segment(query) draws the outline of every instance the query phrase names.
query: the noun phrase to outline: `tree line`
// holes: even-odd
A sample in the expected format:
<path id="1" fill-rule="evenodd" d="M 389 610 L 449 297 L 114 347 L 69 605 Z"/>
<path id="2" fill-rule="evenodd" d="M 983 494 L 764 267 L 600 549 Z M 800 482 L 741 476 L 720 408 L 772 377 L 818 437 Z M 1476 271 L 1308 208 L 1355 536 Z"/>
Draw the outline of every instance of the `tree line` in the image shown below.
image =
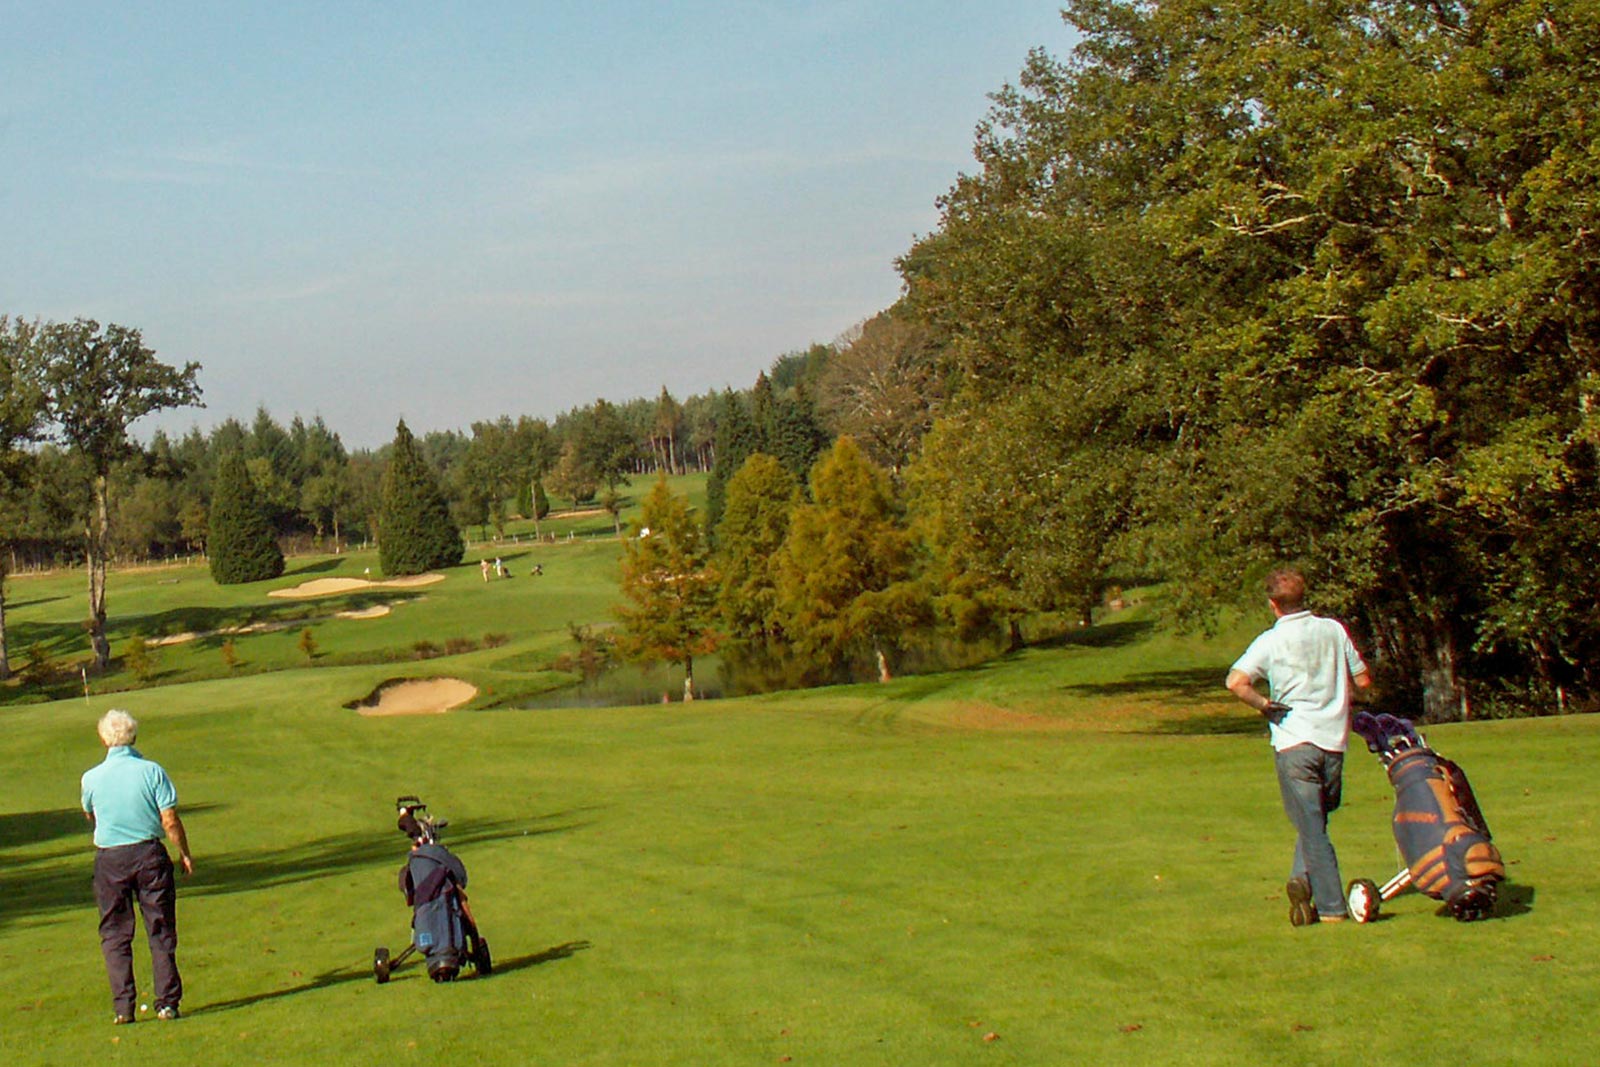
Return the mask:
<path id="1" fill-rule="evenodd" d="M 676 505 L 650 494 L 650 536 L 627 541 L 629 612 L 678 611 L 678 634 L 628 629 L 635 650 L 688 663 L 714 639 L 795 650 L 817 665 L 893 660 L 896 644 L 932 631 L 1019 636 L 1021 620 L 1041 611 L 1087 619 L 1113 586 L 1162 580 L 1181 620 L 1203 626 L 1244 603 L 1271 564 L 1292 560 L 1313 575 L 1318 608 L 1347 618 L 1378 665 L 1395 708 L 1439 720 L 1503 706 L 1593 707 L 1600 620 L 1590 583 L 1600 526 L 1600 171 L 1593 115 L 1600 104 L 1600 9 L 1579 0 L 1360 0 L 1340 5 L 1203 0 L 1072 0 L 1062 14 L 1081 41 L 1065 59 L 1036 50 L 977 131 L 974 168 L 942 197 L 940 223 L 900 257 L 903 299 L 839 342 L 782 358 L 748 390 L 590 405 L 550 421 L 504 418 L 420 439 L 460 525 L 500 526 L 508 510 L 538 516 L 543 493 L 617 509 L 623 480 L 656 470 L 709 469 L 708 510 L 678 542 Z M 335 459 L 349 481 L 306 496 L 321 422 L 277 429 L 263 412 L 253 425 L 217 428 L 240 439 L 264 493 L 279 502 L 279 534 L 368 535 L 384 450 Z M 212 442 L 196 433 L 110 465 L 111 507 L 137 529 L 139 486 L 160 466 L 203 479 Z M 200 513 L 165 503 L 163 532 L 139 543 L 196 543 Z M 26 415 L 0 444 L 38 467 L 66 460 L 30 438 Z M 686 588 L 686 575 L 715 585 L 673 607 L 650 596 Z M 44 522 L 36 540 L 48 549 L 68 539 Z M 32 325 L 11 321 L 12 350 Z M 69 514 L 93 513 L 83 492 Z"/>

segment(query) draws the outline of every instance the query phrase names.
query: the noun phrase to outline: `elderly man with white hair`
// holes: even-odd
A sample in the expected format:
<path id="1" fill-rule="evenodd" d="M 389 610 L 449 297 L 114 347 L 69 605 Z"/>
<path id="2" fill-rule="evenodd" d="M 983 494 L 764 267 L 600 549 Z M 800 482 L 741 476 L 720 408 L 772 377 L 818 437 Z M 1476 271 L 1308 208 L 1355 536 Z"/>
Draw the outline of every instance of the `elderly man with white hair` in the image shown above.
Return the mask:
<path id="1" fill-rule="evenodd" d="M 137 993 L 132 963 L 132 941 L 135 929 L 134 901 L 142 912 L 151 952 L 156 1018 L 163 1020 L 178 1019 L 182 985 L 176 962 L 177 933 L 174 865 L 161 839 L 163 835 L 177 848 L 184 874 L 193 874 L 194 866 L 184 826 L 176 811 L 177 793 L 165 770 L 133 748 L 139 723 L 125 711 L 112 709 L 98 721 L 99 736 L 107 751 L 103 762 L 82 775 L 82 808 L 95 829 L 94 889 L 99 910 L 102 950 L 112 991 L 116 1025 L 134 1022 Z"/>

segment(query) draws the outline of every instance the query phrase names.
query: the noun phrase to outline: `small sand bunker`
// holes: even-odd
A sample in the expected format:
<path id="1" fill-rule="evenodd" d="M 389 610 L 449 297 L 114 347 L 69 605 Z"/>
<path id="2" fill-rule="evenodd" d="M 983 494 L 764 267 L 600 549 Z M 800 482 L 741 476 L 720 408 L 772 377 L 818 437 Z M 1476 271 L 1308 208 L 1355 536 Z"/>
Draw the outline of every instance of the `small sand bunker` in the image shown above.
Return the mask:
<path id="1" fill-rule="evenodd" d="M 478 694 L 475 686 L 458 679 L 441 678 L 390 683 L 379 688 L 371 698 L 357 705 L 357 711 L 366 716 L 414 715 L 442 713 L 465 704 Z"/>
<path id="2" fill-rule="evenodd" d="M 336 612 L 335 617 L 343 619 L 371 619 L 381 617 L 390 613 L 391 607 L 386 604 L 380 604 L 361 609 L 355 609 Z"/>
<path id="3" fill-rule="evenodd" d="M 312 598 L 372 588 L 406 588 L 429 585 L 444 580 L 445 575 L 437 573 L 427 574 L 375 581 L 355 578 L 329 578 L 315 579 L 294 587 L 272 590 L 267 594 L 272 597 L 289 598 Z"/>

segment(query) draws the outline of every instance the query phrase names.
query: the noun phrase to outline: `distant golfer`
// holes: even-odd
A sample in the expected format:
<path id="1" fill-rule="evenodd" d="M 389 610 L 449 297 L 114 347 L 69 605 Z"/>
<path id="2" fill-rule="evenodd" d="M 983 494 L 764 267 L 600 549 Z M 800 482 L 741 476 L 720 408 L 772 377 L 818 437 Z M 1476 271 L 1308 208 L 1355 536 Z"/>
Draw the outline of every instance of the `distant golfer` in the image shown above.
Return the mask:
<path id="1" fill-rule="evenodd" d="M 176 809 L 177 793 L 165 770 L 133 749 L 139 725 L 126 711 L 112 709 L 98 721 L 98 734 L 107 751 L 103 762 L 82 775 L 82 807 L 95 830 L 94 888 L 100 916 L 99 931 L 113 1000 L 115 1024 L 134 1023 L 137 999 L 131 945 L 135 929 L 134 902 L 142 913 L 151 952 L 156 1018 L 163 1020 L 177 1019 L 183 990 L 176 960 L 177 934 L 175 869 L 161 838 L 163 834 L 177 848 L 184 874 L 193 874 L 194 866 L 184 827 Z"/>
<path id="2" fill-rule="evenodd" d="M 1298 835 L 1287 889 L 1292 926 L 1344 921 L 1348 915 L 1337 858 L 1327 831 L 1328 816 L 1341 804 L 1342 766 L 1349 735 L 1351 683 L 1363 689 L 1372 684 L 1366 666 L 1340 622 L 1314 615 L 1304 607 L 1305 580 L 1297 570 L 1286 568 L 1272 572 L 1265 586 L 1276 623 L 1255 639 L 1229 671 L 1225 684 L 1238 698 L 1267 717 L 1284 808 Z M 1262 696 L 1253 685 L 1265 679 L 1270 696 Z"/>

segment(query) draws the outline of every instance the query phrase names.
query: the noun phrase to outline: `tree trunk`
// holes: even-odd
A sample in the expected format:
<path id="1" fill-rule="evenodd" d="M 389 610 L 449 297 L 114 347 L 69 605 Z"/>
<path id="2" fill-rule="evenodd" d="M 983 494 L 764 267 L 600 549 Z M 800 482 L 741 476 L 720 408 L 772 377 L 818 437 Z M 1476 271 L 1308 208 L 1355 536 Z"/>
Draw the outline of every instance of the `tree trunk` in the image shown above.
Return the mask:
<path id="1" fill-rule="evenodd" d="M 693 656 L 686 656 L 684 660 L 685 677 L 684 682 L 684 702 L 690 702 L 696 699 L 693 681 Z"/>
<path id="2" fill-rule="evenodd" d="M 8 644 L 5 616 L 5 585 L 7 573 L 0 563 L 0 682 L 7 680 L 11 674 L 9 665 Z"/>
<path id="3" fill-rule="evenodd" d="M 892 676 L 888 664 L 887 659 L 881 648 L 875 648 L 876 661 L 880 683 L 885 683 L 892 680 Z"/>
<path id="4" fill-rule="evenodd" d="M 101 474 L 95 477 L 93 485 L 94 513 L 88 525 L 86 542 L 89 595 L 89 617 L 87 623 L 96 672 L 104 672 L 110 665 L 110 646 L 105 633 L 106 613 L 106 555 L 109 538 L 109 517 L 107 475 Z"/>

